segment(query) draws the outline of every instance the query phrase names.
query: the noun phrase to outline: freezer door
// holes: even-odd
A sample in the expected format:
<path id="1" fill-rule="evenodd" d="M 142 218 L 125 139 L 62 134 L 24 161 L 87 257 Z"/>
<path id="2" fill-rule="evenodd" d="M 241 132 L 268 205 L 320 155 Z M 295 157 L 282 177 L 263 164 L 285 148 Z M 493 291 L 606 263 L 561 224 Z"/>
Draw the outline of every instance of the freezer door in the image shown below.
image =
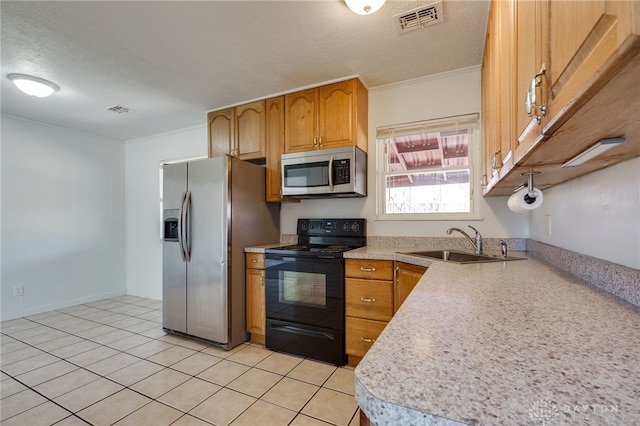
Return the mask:
<path id="1" fill-rule="evenodd" d="M 162 274 L 163 290 L 163 327 L 169 329 L 185 333 L 187 329 L 186 303 L 187 291 L 187 273 L 186 264 L 183 260 L 180 247 L 181 243 L 174 238 L 168 238 L 163 238 L 163 270 Z M 163 165 L 163 208 L 166 216 L 179 218 L 182 200 L 187 188 L 187 163 Z"/>
<path id="2" fill-rule="evenodd" d="M 190 248 L 191 258 L 187 268 L 187 334 L 224 344 L 228 343 L 229 327 L 227 252 L 228 254 L 228 213 L 230 200 L 228 193 L 228 156 L 195 161 L 188 163 L 188 189 L 191 193 L 189 210 L 190 222 Z"/>

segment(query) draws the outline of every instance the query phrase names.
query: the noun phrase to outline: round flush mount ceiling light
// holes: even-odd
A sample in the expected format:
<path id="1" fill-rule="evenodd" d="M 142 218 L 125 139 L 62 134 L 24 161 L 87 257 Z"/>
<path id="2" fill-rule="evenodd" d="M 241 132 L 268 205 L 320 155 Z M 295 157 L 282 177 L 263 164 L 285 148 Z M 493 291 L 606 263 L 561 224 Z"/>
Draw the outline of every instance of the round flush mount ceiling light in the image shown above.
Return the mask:
<path id="1" fill-rule="evenodd" d="M 345 2 L 350 9 L 354 12 L 358 14 L 365 15 L 369 15 L 375 12 L 381 8 L 387 0 L 345 0 Z"/>
<path id="2" fill-rule="evenodd" d="M 7 77 L 14 83 L 19 90 L 31 96 L 38 97 L 48 97 L 56 91 L 59 90 L 59 86 L 47 80 L 40 78 L 24 74 L 9 74 Z"/>

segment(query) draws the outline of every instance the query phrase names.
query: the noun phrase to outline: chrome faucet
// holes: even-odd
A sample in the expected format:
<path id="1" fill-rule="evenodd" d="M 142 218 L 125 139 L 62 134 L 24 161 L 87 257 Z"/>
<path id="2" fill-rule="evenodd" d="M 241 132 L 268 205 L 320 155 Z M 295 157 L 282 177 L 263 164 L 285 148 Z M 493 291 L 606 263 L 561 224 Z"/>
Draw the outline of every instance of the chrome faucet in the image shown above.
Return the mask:
<path id="1" fill-rule="evenodd" d="M 463 234 L 472 245 L 474 249 L 475 254 L 483 254 L 483 240 L 481 234 L 473 227 L 469 225 L 468 227 L 472 229 L 476 233 L 475 237 L 475 241 L 464 231 L 459 228 L 455 227 L 447 229 L 446 233 L 449 235 L 454 231 L 457 231 Z"/>

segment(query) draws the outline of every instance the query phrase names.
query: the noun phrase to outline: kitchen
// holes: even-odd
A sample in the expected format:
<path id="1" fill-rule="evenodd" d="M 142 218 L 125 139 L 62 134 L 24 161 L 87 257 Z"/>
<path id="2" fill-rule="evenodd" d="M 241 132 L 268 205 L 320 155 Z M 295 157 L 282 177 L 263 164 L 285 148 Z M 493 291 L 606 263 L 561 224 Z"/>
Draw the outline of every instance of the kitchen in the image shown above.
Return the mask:
<path id="1" fill-rule="evenodd" d="M 129 139 L 123 144 L 114 140 L 3 115 L 2 128 L 3 149 L 3 247 L 2 288 L 3 314 L 21 312 L 20 316 L 35 314 L 38 309 L 48 306 L 52 309 L 86 301 L 126 294 L 161 299 L 161 247 L 158 222 L 158 165 L 163 160 L 205 156 L 207 132 L 203 114 L 203 124 L 157 135 Z M 545 190 L 545 205 L 528 215 L 515 215 L 508 210 L 505 197 L 480 198 L 483 221 L 471 222 L 487 236 L 498 238 L 528 238 L 632 268 L 640 268 L 640 234 L 637 217 L 639 207 L 637 170 L 640 161 L 636 158 Z M 369 89 L 369 133 L 370 145 L 378 126 L 481 111 L 481 66 L 476 65 L 441 74 Z M 376 201 L 373 190 L 366 199 L 331 200 L 332 216 L 369 218 L 368 235 L 444 237 L 448 226 L 467 226 L 459 222 L 427 222 L 375 221 Z M 327 205 L 325 201 L 305 200 L 298 204 L 284 203 L 281 210 L 281 234 L 295 234 L 295 220 L 302 217 L 313 217 Z M 24 284 L 25 297 L 13 297 L 13 286 L 19 282 Z M 544 234 L 545 215 L 552 218 L 552 235 Z M 374 162 L 371 158 L 369 178 L 371 189 L 376 181 Z M 71 201 L 78 207 L 72 211 L 64 207 Z M 22 182 L 26 192 L 9 182 Z"/>

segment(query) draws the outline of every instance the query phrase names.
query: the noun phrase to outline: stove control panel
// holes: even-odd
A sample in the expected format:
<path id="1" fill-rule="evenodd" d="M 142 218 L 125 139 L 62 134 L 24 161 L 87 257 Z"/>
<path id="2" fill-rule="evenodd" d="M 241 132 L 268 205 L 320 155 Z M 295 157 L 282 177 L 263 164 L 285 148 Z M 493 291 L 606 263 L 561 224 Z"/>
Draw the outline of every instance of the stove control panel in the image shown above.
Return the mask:
<path id="1" fill-rule="evenodd" d="M 366 237 L 366 219 L 298 219 L 297 230 L 297 235 L 306 235 L 311 236 L 323 235 L 357 237 Z"/>

